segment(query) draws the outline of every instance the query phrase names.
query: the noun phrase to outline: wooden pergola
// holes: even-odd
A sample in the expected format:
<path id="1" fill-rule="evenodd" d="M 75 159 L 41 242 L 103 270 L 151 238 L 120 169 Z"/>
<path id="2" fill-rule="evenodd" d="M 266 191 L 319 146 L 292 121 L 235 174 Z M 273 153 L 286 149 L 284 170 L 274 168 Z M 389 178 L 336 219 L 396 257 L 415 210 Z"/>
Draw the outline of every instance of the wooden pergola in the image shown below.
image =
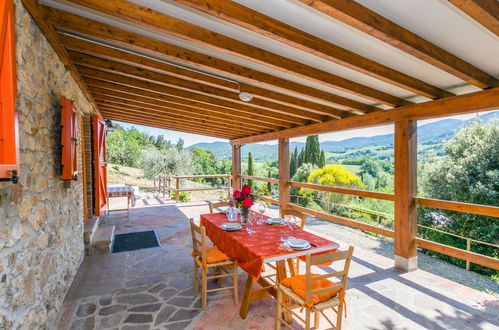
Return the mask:
<path id="1" fill-rule="evenodd" d="M 496 0 L 354 1 L 345 0 L 247 1 L 205 0 L 180 0 L 167 2 L 160 0 L 22 0 L 78 84 L 103 118 L 228 139 L 233 147 L 233 187 L 239 189 L 242 177 L 240 147 L 245 144 L 278 139 L 279 155 L 279 179 L 252 178 L 279 184 L 279 205 L 318 215 L 334 221 L 395 238 L 395 266 L 407 270 L 415 269 L 418 246 L 498 269 L 499 265 L 496 259 L 417 238 L 416 204 L 498 217 L 498 207 L 416 198 L 416 120 L 489 110 L 499 108 L 499 4 Z M 289 176 L 289 138 L 381 125 L 395 124 L 395 194 L 388 194 L 291 182 Z M 303 208 L 291 203 L 289 197 L 290 185 L 393 201 L 395 206 L 395 231 Z"/>

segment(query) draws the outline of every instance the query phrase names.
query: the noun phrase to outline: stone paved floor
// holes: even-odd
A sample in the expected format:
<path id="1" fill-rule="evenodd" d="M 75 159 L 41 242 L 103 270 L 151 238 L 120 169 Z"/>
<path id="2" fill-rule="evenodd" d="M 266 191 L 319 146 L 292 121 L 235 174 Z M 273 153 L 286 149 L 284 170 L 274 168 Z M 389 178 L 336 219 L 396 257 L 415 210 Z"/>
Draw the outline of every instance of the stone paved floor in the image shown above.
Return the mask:
<path id="1" fill-rule="evenodd" d="M 248 318 L 244 321 L 238 317 L 238 306 L 234 305 L 230 291 L 209 294 L 207 311 L 201 311 L 199 298 L 192 297 L 192 261 L 190 257 L 190 233 L 188 227 L 188 216 L 198 218 L 199 214 L 208 212 L 208 206 L 201 202 L 193 202 L 176 205 L 153 198 L 146 199 L 146 204 L 140 198 L 131 213 L 131 220 L 108 220 L 105 224 L 114 224 L 118 233 L 155 229 L 161 242 L 161 247 L 131 252 L 96 255 L 86 257 L 66 298 L 60 318 L 59 329 L 273 329 L 274 317 L 274 302 L 272 298 L 267 298 L 251 305 Z M 356 248 L 352 265 L 347 298 L 348 312 L 344 324 L 344 329 L 499 329 L 499 301 L 492 296 L 420 270 L 408 274 L 400 273 L 392 268 L 393 260 L 364 249 Z M 240 272 L 240 300 L 247 274 Z M 328 237 L 344 247 L 348 245 L 334 237 Z M 327 323 L 321 323 L 321 328 L 325 328 Z"/>

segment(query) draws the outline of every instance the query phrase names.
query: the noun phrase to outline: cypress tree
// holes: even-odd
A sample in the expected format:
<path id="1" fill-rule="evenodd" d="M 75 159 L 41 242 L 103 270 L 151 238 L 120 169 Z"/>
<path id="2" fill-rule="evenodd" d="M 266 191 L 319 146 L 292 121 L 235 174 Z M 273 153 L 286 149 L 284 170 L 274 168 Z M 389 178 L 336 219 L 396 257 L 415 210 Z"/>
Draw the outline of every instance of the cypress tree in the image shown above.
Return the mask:
<path id="1" fill-rule="evenodd" d="M 248 164 L 247 175 L 250 176 L 254 176 L 254 172 L 253 163 L 252 154 L 250 151 L 248 154 Z M 248 180 L 248 185 L 250 185 L 253 189 L 253 180 Z"/>
<path id="2" fill-rule="evenodd" d="M 312 135 L 314 136 L 308 136 L 306 140 L 304 156 L 304 163 L 309 163 L 315 165 L 319 165 L 320 161 L 320 145 L 319 140 L 317 135 Z"/>
<path id="3" fill-rule="evenodd" d="M 321 168 L 325 167 L 326 163 L 325 156 L 325 154 L 323 150 L 321 150 L 320 155 L 319 168 Z"/>
<path id="4" fill-rule="evenodd" d="M 305 148 L 302 148 L 298 156 L 297 167 L 297 169 L 303 165 L 304 161 L 304 153 Z"/>
<path id="5" fill-rule="evenodd" d="M 295 148 L 291 155 L 290 160 L 290 177 L 293 177 L 296 172 L 298 165 L 298 153 L 297 146 L 295 146 Z"/>
<path id="6" fill-rule="evenodd" d="M 267 182 L 267 189 L 269 193 L 272 191 L 272 186 L 271 182 Z M 268 178 L 271 178 L 271 172 L 269 168 L 268 173 Z"/>

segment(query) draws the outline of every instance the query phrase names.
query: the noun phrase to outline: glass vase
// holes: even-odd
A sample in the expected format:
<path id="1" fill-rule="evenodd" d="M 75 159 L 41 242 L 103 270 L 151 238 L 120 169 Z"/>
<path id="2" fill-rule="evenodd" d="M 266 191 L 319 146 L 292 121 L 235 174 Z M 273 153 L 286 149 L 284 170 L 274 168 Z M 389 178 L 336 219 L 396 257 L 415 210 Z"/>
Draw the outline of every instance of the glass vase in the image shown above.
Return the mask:
<path id="1" fill-rule="evenodd" d="M 240 208 L 241 218 L 241 223 L 242 225 L 246 225 L 249 223 L 250 213 L 250 208 L 246 207 L 242 207 Z"/>

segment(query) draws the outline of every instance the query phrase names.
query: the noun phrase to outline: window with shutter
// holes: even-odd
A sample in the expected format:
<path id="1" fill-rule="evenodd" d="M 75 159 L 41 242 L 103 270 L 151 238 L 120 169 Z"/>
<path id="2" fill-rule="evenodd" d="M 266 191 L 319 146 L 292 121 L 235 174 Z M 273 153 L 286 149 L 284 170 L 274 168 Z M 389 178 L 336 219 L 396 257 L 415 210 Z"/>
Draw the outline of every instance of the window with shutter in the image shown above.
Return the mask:
<path id="1" fill-rule="evenodd" d="M 62 173 L 61 180 L 77 180 L 78 168 L 77 159 L 78 155 L 77 151 L 78 133 L 78 111 L 71 100 L 61 95 L 61 135 L 62 155 L 61 159 Z"/>
<path id="2" fill-rule="evenodd" d="M 12 0 L 1 0 L 0 3 L 0 181 L 11 181 L 17 184 L 19 172 L 19 153 L 18 122 L 17 113 L 15 109 L 16 91 L 16 70 L 14 20 L 14 9 Z"/>

